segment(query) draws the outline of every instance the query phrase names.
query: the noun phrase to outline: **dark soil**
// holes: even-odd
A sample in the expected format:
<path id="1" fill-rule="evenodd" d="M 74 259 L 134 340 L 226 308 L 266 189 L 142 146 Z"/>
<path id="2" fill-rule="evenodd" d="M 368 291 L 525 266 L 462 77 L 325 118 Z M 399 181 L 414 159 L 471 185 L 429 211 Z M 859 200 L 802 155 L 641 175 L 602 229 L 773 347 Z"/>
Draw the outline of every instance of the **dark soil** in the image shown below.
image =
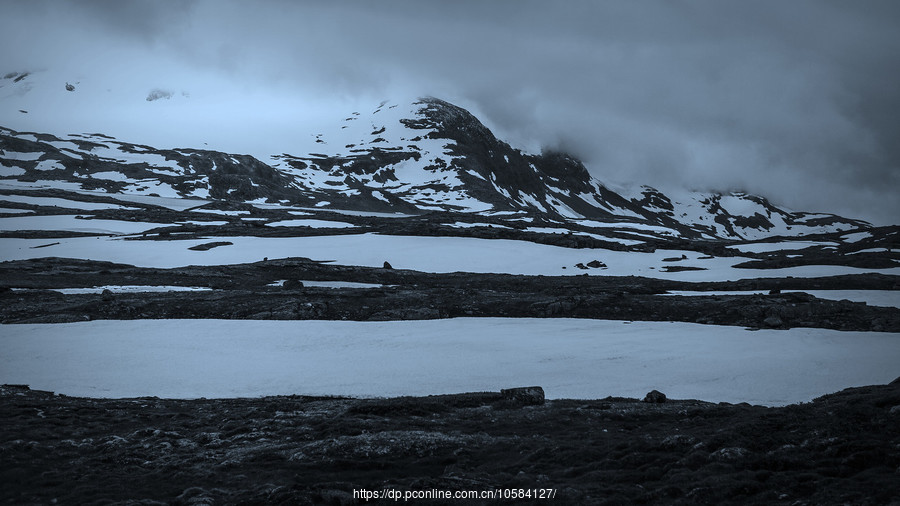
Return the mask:
<path id="1" fill-rule="evenodd" d="M 616 397 L 593 401 L 559 400 L 527 406 L 492 392 L 418 398 L 370 399 L 287 397 L 181 400 L 150 398 L 110 400 L 66 397 L 15 386 L 0 386 L 0 501 L 10 504 L 228 504 L 364 504 L 353 497 L 353 489 L 414 491 L 433 490 L 555 489 L 556 499 L 451 501 L 455 504 L 896 504 L 900 499 L 900 380 L 888 385 L 848 389 L 805 404 L 776 408 L 671 400 L 657 404 Z M 416 500 L 415 504 L 447 504 L 443 501 Z"/>

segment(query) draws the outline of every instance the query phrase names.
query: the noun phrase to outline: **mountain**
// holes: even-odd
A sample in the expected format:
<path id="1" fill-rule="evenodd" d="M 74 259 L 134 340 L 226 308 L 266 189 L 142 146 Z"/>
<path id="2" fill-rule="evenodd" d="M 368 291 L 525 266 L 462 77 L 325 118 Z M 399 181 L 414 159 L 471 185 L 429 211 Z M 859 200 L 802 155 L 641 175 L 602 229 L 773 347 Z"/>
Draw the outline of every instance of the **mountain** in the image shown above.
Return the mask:
<path id="1" fill-rule="evenodd" d="M 774 236 L 797 236 L 869 228 L 869 223 L 828 214 L 793 212 L 774 205 L 762 197 L 740 193 L 721 194 L 690 192 L 668 194 L 646 185 L 630 193 L 610 189 L 592 176 L 581 161 L 565 153 L 548 151 L 537 154 L 523 153 L 498 138 L 467 110 L 436 98 L 425 98 L 409 103 L 381 103 L 369 113 L 354 112 L 332 127 L 315 134 L 312 146 L 263 158 L 194 148 L 162 149 L 120 140 L 104 134 L 71 134 L 63 138 L 43 133 L 20 132 L 0 127 L 0 183 L 65 182 L 65 187 L 118 193 L 221 200 L 235 202 L 267 202 L 324 208 L 414 213 L 449 212 L 506 217 L 527 222 L 572 224 L 598 228 L 615 228 L 662 237 L 694 239 L 757 239 Z"/>

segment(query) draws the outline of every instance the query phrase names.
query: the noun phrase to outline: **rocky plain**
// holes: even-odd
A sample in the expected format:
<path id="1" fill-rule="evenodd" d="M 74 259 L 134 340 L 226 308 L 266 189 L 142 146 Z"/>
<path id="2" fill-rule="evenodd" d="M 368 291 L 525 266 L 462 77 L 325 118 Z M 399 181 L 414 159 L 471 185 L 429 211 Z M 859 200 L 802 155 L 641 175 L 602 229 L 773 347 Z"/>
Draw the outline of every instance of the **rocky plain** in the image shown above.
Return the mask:
<path id="1" fill-rule="evenodd" d="M 0 386 L 1 500 L 7 504 L 396 504 L 396 499 L 361 499 L 358 491 L 432 491 L 548 490 L 554 498 L 410 500 L 409 504 L 896 504 L 900 499 L 900 380 L 884 385 L 847 389 L 806 403 L 776 408 L 670 399 L 655 391 L 644 399 L 544 400 L 542 390 L 522 398 L 505 392 L 383 399 L 317 398 L 296 396 L 241 399 L 98 399 L 69 397 L 16 385 Z"/>

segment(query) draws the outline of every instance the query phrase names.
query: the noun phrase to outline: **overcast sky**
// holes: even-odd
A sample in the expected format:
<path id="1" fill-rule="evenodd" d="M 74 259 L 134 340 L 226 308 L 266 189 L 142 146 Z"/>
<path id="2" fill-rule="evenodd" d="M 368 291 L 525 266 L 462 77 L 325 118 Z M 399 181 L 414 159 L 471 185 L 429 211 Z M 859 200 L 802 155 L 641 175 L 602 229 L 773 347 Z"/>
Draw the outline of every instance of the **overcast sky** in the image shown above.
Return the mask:
<path id="1" fill-rule="evenodd" d="M 110 82 L 140 80 L 143 87 L 184 91 L 191 97 L 220 93 L 225 97 L 247 96 L 261 119 L 269 109 L 302 110 L 310 118 L 345 115 L 349 107 L 398 97 L 434 95 L 470 109 L 501 138 L 522 149 L 559 148 L 580 157 L 600 181 L 661 186 L 683 185 L 697 190 L 750 190 L 796 210 L 830 211 L 883 224 L 900 222 L 900 91 L 900 1 L 882 1 L 534 1 L 523 0 L 433 1 L 80 1 L 0 0 L 0 72 L 53 69 L 84 77 L 109 76 Z"/>

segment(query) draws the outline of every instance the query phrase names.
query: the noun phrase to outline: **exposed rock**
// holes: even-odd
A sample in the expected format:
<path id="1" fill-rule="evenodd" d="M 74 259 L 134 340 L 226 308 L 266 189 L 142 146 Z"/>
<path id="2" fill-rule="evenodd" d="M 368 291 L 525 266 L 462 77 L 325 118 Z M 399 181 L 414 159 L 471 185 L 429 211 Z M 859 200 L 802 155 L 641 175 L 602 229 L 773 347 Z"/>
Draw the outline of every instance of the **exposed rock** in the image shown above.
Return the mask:
<path id="1" fill-rule="evenodd" d="M 727 462 L 739 460 L 747 456 L 749 452 L 746 448 L 738 447 L 725 447 L 727 448 L 722 448 L 710 454 L 709 458 L 716 461 Z"/>
<path id="2" fill-rule="evenodd" d="M 500 392 L 503 398 L 527 405 L 542 405 L 545 401 L 545 394 L 543 388 L 539 386 L 532 386 L 530 387 L 520 387 L 508 389 L 502 389 Z"/>
<path id="3" fill-rule="evenodd" d="M 666 395 L 656 390 L 653 390 L 647 394 L 643 400 L 643 402 L 652 403 L 666 403 L 667 399 Z"/>
<path id="4" fill-rule="evenodd" d="M 287 279 L 282 285 L 284 289 L 291 290 L 299 289 L 304 287 L 304 285 L 301 281 L 294 279 Z"/>
<path id="5" fill-rule="evenodd" d="M 593 260 L 587 264 L 587 267 L 594 268 L 601 268 L 606 267 L 608 266 L 604 263 L 597 260 Z"/>
<path id="6" fill-rule="evenodd" d="M 189 250 L 200 251 L 206 251 L 217 247 L 224 246 L 233 245 L 233 243 L 228 241 L 217 241 L 201 244 L 196 245 L 188 248 Z M 160 234 L 166 233 L 165 231 Z"/>
<path id="7" fill-rule="evenodd" d="M 775 315 L 767 316 L 763 321 L 764 326 L 771 328 L 778 328 L 783 327 L 784 323 L 781 318 Z"/>
<path id="8" fill-rule="evenodd" d="M 383 266 L 384 269 L 393 269 L 392 265 L 387 261 L 384 261 Z"/>
<path id="9" fill-rule="evenodd" d="M 665 266 L 660 269 L 660 271 L 665 272 L 675 272 L 694 271 L 707 270 L 706 268 L 693 266 Z"/>
<path id="10" fill-rule="evenodd" d="M 664 449 L 669 449 L 686 448 L 694 446 L 697 442 L 696 438 L 689 435 L 677 434 L 675 435 L 668 436 L 660 442 L 660 447 Z"/>
<path id="11" fill-rule="evenodd" d="M 441 318 L 441 314 L 439 310 L 425 307 L 427 308 L 389 309 L 371 315 L 368 319 L 372 321 L 410 320 L 419 320 L 436 319 Z"/>

